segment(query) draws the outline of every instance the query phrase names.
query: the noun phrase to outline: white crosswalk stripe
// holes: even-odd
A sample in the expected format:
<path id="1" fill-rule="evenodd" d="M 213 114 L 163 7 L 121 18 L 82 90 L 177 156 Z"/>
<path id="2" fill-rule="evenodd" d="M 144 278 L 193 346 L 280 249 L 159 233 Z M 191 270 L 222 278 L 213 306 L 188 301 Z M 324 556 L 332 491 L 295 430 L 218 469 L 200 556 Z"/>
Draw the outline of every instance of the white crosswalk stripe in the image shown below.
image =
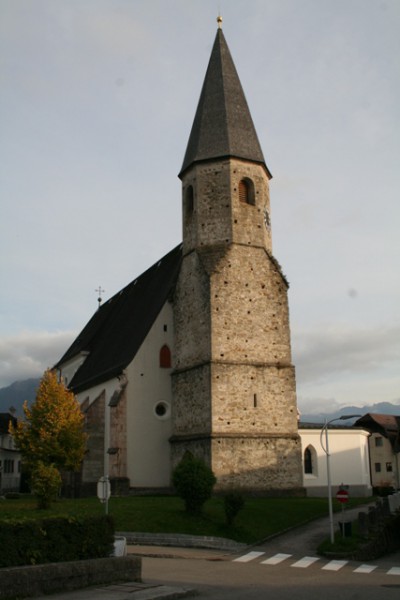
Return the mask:
<path id="1" fill-rule="evenodd" d="M 371 565 L 363 564 L 354 570 L 355 573 L 369 573 L 376 569 L 378 567 L 375 565 Z"/>
<path id="2" fill-rule="evenodd" d="M 291 567 L 302 568 L 306 568 L 308 567 L 320 559 L 317 557 L 312 557 L 306 556 L 304 557 L 293 564 L 292 563 Z"/>
<path id="3" fill-rule="evenodd" d="M 274 566 L 282 563 L 293 556 L 292 554 L 278 553 L 259 562 L 258 564 Z M 319 557 L 305 556 L 289 565 L 295 568 L 301 568 L 305 569 L 322 559 Z M 259 551 L 252 551 L 234 559 L 233 562 L 247 563 L 264 556 L 267 552 Z M 346 560 L 332 560 L 321 566 L 321 570 L 332 571 L 338 571 L 350 563 Z M 358 567 L 354 566 L 352 568 L 354 573 L 364 574 L 368 574 L 379 568 L 378 565 L 360 564 Z M 389 575 L 393 575 L 400 576 L 400 567 L 394 566 L 385 571 Z"/>
<path id="4" fill-rule="evenodd" d="M 343 567 L 348 563 L 348 561 L 342 560 L 333 560 L 329 562 L 329 563 L 322 567 L 323 570 L 336 571 L 340 570 Z"/>
<path id="5" fill-rule="evenodd" d="M 265 552 L 252 551 L 242 556 L 235 559 L 234 558 L 234 562 L 241 562 L 246 563 L 251 561 L 265 554 Z"/>
<path id="6" fill-rule="evenodd" d="M 272 565 L 276 565 L 291 557 L 293 555 L 289 554 L 279 553 L 270 558 L 261 562 L 261 564 Z"/>

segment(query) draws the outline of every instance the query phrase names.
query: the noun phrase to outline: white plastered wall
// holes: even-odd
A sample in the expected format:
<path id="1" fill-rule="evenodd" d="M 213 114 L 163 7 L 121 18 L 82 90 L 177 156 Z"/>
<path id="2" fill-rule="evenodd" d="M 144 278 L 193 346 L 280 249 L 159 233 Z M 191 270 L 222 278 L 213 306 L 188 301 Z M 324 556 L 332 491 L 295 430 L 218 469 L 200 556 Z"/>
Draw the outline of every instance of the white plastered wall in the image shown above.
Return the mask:
<path id="1" fill-rule="evenodd" d="M 335 429 L 328 430 L 332 494 L 335 495 L 341 484 L 348 486 L 350 494 L 354 496 L 368 496 L 372 494 L 368 446 L 369 432 L 359 429 L 347 428 Z M 328 487 L 327 474 L 327 463 L 326 454 L 321 445 L 321 429 L 298 429 L 302 442 L 303 470 L 303 484 L 309 496 L 319 496 L 326 495 Z M 307 447 L 311 449 L 312 459 L 312 473 L 304 473 L 304 453 Z M 325 446 L 325 431 L 322 438 Z"/>
<path id="2" fill-rule="evenodd" d="M 172 396 L 171 385 L 171 368 L 160 368 L 160 350 L 163 345 L 167 344 L 173 357 L 173 317 L 171 304 L 167 301 L 155 321 L 144 342 L 126 371 L 128 381 L 127 424 L 127 475 L 130 480 L 130 487 L 168 487 L 170 483 L 170 449 Z M 155 411 L 159 404 L 164 405 L 165 414 L 158 416 Z"/>

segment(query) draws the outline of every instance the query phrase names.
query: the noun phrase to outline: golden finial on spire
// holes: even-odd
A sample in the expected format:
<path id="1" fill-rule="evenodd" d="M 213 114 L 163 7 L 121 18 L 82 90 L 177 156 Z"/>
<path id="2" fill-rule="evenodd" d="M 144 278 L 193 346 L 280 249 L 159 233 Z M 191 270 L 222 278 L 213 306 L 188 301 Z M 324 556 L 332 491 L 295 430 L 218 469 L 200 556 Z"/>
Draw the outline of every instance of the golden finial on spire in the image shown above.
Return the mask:
<path id="1" fill-rule="evenodd" d="M 219 14 L 216 20 L 217 20 L 219 30 L 220 29 L 222 28 L 222 22 L 223 20 L 221 15 Z"/>

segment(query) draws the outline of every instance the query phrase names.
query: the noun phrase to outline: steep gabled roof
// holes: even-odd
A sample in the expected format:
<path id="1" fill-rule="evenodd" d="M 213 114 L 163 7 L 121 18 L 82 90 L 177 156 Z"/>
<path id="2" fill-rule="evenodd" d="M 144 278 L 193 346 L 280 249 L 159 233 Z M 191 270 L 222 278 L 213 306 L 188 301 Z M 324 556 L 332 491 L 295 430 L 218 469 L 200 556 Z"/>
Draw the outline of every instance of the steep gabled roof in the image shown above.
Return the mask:
<path id="1" fill-rule="evenodd" d="M 399 427 L 396 415 L 381 414 L 375 413 L 367 413 L 367 414 L 358 419 L 356 423 L 362 425 L 372 425 L 386 431 L 398 431 Z"/>
<path id="2" fill-rule="evenodd" d="M 0 434 L 5 435 L 3 434 L 7 434 L 9 430 L 9 426 L 10 422 L 12 423 L 14 427 L 15 427 L 17 423 L 17 419 L 14 416 L 9 413 L 0 413 Z"/>
<path id="3" fill-rule="evenodd" d="M 371 431 L 380 433 L 390 441 L 394 448 L 395 453 L 400 451 L 400 416 L 374 413 L 368 413 L 356 421 L 356 425 L 362 426 Z"/>
<path id="4" fill-rule="evenodd" d="M 243 159 L 262 164 L 270 177 L 248 106 L 240 81 L 222 30 L 218 29 L 207 70 L 194 120 L 181 171 L 179 175 L 181 177 L 185 170 L 195 162 L 212 160 L 217 158 L 234 157 Z"/>
<path id="5" fill-rule="evenodd" d="M 69 387 L 76 393 L 116 376 L 131 362 L 140 347 L 161 309 L 174 290 L 181 262 L 181 245 L 179 245 L 100 307 L 55 367 L 59 367 L 83 353 L 89 354 L 71 381 Z"/>

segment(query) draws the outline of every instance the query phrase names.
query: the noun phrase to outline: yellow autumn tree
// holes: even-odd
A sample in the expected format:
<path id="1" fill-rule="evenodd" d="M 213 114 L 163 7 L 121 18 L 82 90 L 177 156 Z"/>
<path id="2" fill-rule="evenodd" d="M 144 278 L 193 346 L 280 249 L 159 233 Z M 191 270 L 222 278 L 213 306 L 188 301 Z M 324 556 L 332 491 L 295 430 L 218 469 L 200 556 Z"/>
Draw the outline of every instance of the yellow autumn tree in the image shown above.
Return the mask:
<path id="1" fill-rule="evenodd" d="M 87 436 L 84 431 L 84 418 L 79 405 L 73 394 L 58 379 L 55 371 L 47 370 L 44 374 L 37 391 L 35 400 L 29 409 L 25 401 L 24 408 L 25 420 L 18 421 L 17 425 L 10 430 L 22 455 L 23 461 L 31 475 L 31 484 L 32 490 L 38 497 L 40 506 L 47 505 L 54 498 L 55 492 L 61 481 L 60 470 L 75 471 L 79 470 L 85 452 Z"/>

